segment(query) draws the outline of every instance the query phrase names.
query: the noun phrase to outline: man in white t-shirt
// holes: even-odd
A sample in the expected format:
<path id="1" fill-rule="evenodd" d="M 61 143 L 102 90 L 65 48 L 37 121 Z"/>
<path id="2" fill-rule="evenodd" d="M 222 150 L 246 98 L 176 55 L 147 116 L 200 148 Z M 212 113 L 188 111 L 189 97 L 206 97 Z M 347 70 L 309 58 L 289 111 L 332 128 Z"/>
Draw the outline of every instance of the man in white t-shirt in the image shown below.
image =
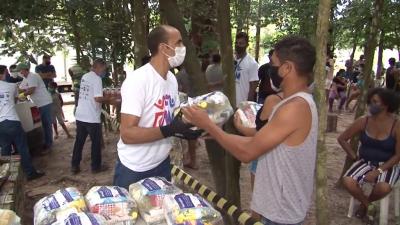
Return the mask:
<path id="1" fill-rule="evenodd" d="M 116 164 L 114 179 L 114 185 L 120 186 L 126 188 L 131 184 L 146 178 L 156 176 L 164 177 L 169 180 L 171 179 L 171 169 L 169 155 L 171 148 L 171 142 L 168 137 L 175 136 L 188 139 L 196 139 L 201 132 L 190 130 L 191 125 L 185 123 L 177 117 L 173 118 L 173 110 L 179 106 L 178 90 L 178 86 L 176 78 L 169 70 L 182 64 L 185 57 L 186 50 L 183 44 L 180 32 L 174 27 L 164 25 L 154 29 L 150 32 L 147 40 L 149 49 L 152 56 L 150 62 L 141 67 L 128 76 L 124 82 L 121 89 L 122 100 L 121 113 L 121 121 L 120 130 L 121 136 L 118 146 L 118 160 Z"/>
<path id="2" fill-rule="evenodd" d="M 44 130 L 44 144 L 45 142 L 44 150 L 51 148 L 53 141 L 52 118 L 52 100 L 51 96 L 46 87 L 42 79 L 38 74 L 30 72 L 30 65 L 26 63 L 22 63 L 18 65 L 16 70 L 20 72 L 24 78 L 20 85 L 20 88 L 26 96 L 30 95 L 31 98 L 36 105 L 39 109 L 41 117 L 43 132 Z"/>
<path id="3" fill-rule="evenodd" d="M 12 153 L 4 151 L 12 144 L 10 143 L 14 143 L 21 157 L 22 168 L 28 179 L 31 180 L 39 178 L 45 174 L 42 172 L 38 171 L 33 167 L 28 147 L 25 133 L 23 129 L 20 121 L 15 109 L 15 104 L 18 94 L 18 90 L 16 84 L 9 83 L 5 82 L 6 77 L 7 67 L 3 65 L 0 65 L 0 147 L 2 156 L 7 156 Z"/>
<path id="4" fill-rule="evenodd" d="M 105 75 L 107 66 L 105 61 L 102 59 L 96 59 L 93 63 L 92 70 L 84 75 L 81 80 L 80 86 L 79 99 L 75 114 L 77 130 L 76 138 L 74 146 L 71 164 L 71 171 L 74 175 L 80 172 L 80 162 L 82 158 L 82 152 L 87 136 L 89 135 L 92 142 L 91 149 L 91 169 L 92 173 L 98 173 L 107 170 L 107 166 L 102 165 L 101 150 L 102 127 L 101 126 L 101 105 L 106 99 L 103 98 L 103 90 L 101 77 Z"/>
<path id="5" fill-rule="evenodd" d="M 246 51 L 248 44 L 249 39 L 247 33 L 241 32 L 236 35 L 235 50 L 236 57 L 235 62 L 236 93 L 236 106 L 238 106 L 240 102 L 247 101 L 256 101 L 256 91 L 258 84 L 258 64 Z"/>

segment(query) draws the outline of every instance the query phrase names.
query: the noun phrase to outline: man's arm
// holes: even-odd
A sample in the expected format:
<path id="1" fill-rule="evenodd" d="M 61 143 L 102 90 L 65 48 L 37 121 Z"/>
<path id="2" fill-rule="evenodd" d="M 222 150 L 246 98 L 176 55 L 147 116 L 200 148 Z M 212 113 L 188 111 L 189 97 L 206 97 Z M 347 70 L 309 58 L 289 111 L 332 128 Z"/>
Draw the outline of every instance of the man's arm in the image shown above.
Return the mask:
<path id="1" fill-rule="evenodd" d="M 255 101 L 256 94 L 256 90 L 258 85 L 258 81 L 252 81 L 250 82 L 249 83 L 249 87 L 250 85 L 248 96 L 248 101 Z"/>
<path id="2" fill-rule="evenodd" d="M 283 106 L 277 111 L 272 120 L 268 123 L 259 131 L 258 131 L 254 137 L 245 137 L 229 134 L 225 132 L 219 127 L 210 121 L 206 113 L 199 108 L 193 107 L 184 109 L 184 114 L 187 119 L 197 126 L 206 130 L 211 136 L 215 138 L 222 147 L 227 150 L 242 162 L 249 162 L 270 151 L 276 146 L 285 142 L 285 140 L 301 126 L 302 126 L 304 121 L 300 121 L 292 115 L 303 115 L 305 111 L 305 107 L 299 107 L 299 104 L 288 104 Z"/>
<path id="3" fill-rule="evenodd" d="M 139 117 L 132 115 L 121 113 L 121 119 L 120 132 L 122 141 L 126 144 L 139 144 L 153 142 L 164 138 L 164 137 L 161 132 L 160 128 L 156 127 L 157 128 L 143 128 L 138 126 L 139 120 L 140 122 L 140 117 Z"/>

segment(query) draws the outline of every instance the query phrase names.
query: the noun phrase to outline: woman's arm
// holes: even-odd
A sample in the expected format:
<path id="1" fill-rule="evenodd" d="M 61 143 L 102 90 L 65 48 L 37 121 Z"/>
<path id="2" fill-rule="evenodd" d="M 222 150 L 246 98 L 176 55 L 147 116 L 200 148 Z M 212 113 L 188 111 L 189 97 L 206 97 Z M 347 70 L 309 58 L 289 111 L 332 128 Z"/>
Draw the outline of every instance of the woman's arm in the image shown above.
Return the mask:
<path id="1" fill-rule="evenodd" d="M 353 124 L 352 124 L 337 138 L 338 142 L 345 151 L 353 160 L 357 160 L 357 152 L 353 150 L 350 141 L 353 137 L 357 135 L 364 129 L 366 120 L 366 116 L 358 118 Z"/>

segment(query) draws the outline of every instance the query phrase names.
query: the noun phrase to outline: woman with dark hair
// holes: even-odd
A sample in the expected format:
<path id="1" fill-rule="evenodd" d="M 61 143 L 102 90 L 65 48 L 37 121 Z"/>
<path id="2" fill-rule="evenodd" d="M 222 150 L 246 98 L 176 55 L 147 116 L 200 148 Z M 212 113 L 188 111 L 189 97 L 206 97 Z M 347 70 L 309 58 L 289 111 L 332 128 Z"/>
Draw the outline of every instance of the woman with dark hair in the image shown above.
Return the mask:
<path id="1" fill-rule="evenodd" d="M 342 147 L 355 162 L 344 176 L 343 181 L 344 186 L 352 196 L 361 202 L 360 206 L 356 213 L 357 217 L 362 218 L 366 215 L 367 209 L 369 213 L 373 214 L 374 210 L 372 202 L 382 199 L 391 192 L 393 186 L 399 178 L 400 174 L 400 169 L 398 165 L 400 158 L 400 125 L 397 120 L 395 113 L 399 107 L 399 102 L 398 97 L 393 91 L 381 88 L 370 89 L 367 97 L 368 111 L 368 115 L 359 118 L 338 137 L 338 141 Z M 357 135 L 359 135 L 361 145 L 359 146 L 358 155 L 354 152 L 350 144 L 350 140 Z M 369 195 L 365 195 L 361 187 L 365 182 L 372 183 L 374 187 Z"/>

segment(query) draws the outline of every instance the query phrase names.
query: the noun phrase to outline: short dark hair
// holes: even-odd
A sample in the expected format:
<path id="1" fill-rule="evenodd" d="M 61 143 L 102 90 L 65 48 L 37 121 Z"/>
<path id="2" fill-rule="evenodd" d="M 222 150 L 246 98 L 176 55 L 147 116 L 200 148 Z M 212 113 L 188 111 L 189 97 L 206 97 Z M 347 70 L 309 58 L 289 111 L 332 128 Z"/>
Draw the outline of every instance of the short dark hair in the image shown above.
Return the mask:
<path id="1" fill-rule="evenodd" d="M 311 79 L 313 78 L 313 70 L 316 59 L 316 52 L 314 47 L 307 39 L 300 37 L 294 36 L 290 36 L 284 38 L 275 44 L 274 48 L 276 56 L 277 56 L 281 63 L 288 60 L 294 62 L 296 69 L 300 75 L 304 75 Z"/>
<path id="2" fill-rule="evenodd" d="M 236 40 L 239 39 L 245 39 L 246 43 L 250 42 L 249 41 L 249 37 L 247 33 L 243 32 L 240 32 L 236 34 Z"/>
<path id="3" fill-rule="evenodd" d="M 221 56 L 218 54 L 213 54 L 212 57 L 212 62 L 215 63 L 220 63 L 221 61 Z"/>
<path id="4" fill-rule="evenodd" d="M 268 54 L 269 57 L 273 57 L 272 56 L 274 52 L 274 49 L 271 49 Z"/>
<path id="5" fill-rule="evenodd" d="M 102 65 L 103 66 L 107 66 L 107 64 L 105 60 L 101 58 L 96 58 L 93 62 L 93 66 Z"/>
<path id="6" fill-rule="evenodd" d="M 6 71 L 7 67 L 4 65 L 0 65 L 0 75 L 1 75 Z"/>
<path id="7" fill-rule="evenodd" d="M 10 66 L 9 65 L 9 69 L 10 71 L 15 69 L 18 67 L 16 66 L 18 65 L 14 64 Z"/>
<path id="8" fill-rule="evenodd" d="M 43 59 L 50 59 L 52 57 L 50 55 L 46 54 L 44 54 L 42 58 Z"/>
<path id="9" fill-rule="evenodd" d="M 142 63 L 142 65 L 144 65 L 148 63 L 149 61 L 150 63 L 151 57 L 149 55 L 145 55 L 147 56 L 142 57 L 141 61 Z"/>
<path id="10" fill-rule="evenodd" d="M 389 65 L 394 66 L 396 62 L 396 59 L 392 57 L 392 58 L 389 59 Z"/>
<path id="11" fill-rule="evenodd" d="M 376 95 L 380 98 L 384 105 L 387 106 L 387 110 L 389 113 L 393 113 L 397 111 L 399 107 L 400 103 L 400 101 L 399 97 L 393 90 L 381 88 L 374 88 L 370 90 L 369 91 L 367 95 L 367 104 L 370 104 L 373 96 Z"/>
<path id="12" fill-rule="evenodd" d="M 150 32 L 148 36 L 147 41 L 148 48 L 152 56 L 158 53 L 158 48 L 159 44 L 168 42 L 168 33 L 165 25 L 161 26 L 159 26 L 155 28 Z"/>

